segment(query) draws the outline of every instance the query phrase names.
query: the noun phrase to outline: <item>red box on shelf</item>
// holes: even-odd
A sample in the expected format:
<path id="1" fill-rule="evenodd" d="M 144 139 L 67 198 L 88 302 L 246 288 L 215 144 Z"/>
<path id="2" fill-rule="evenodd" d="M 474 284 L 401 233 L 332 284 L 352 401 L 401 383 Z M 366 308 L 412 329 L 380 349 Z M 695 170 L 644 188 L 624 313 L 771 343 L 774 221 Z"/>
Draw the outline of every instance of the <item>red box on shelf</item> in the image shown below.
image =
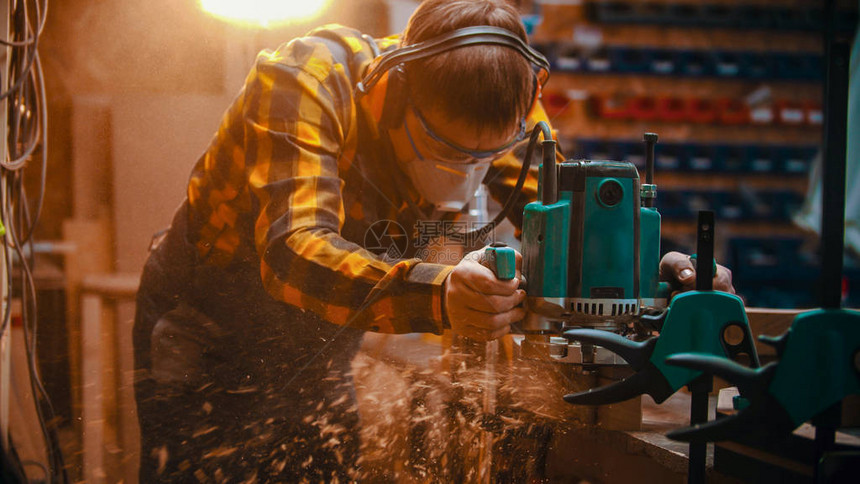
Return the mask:
<path id="1" fill-rule="evenodd" d="M 730 98 L 720 98 L 715 101 L 718 123 L 731 125 L 746 124 L 750 123 L 750 115 L 748 106 L 741 100 Z"/>
<path id="2" fill-rule="evenodd" d="M 673 122 L 683 121 L 686 117 L 686 103 L 684 99 L 672 96 L 660 96 L 656 98 L 656 118 L 662 120 L 662 121 Z"/>
<path id="3" fill-rule="evenodd" d="M 541 97 L 545 110 L 549 116 L 554 117 L 564 112 L 568 106 L 571 100 L 567 95 L 562 92 L 556 91 L 551 91 L 544 91 Z"/>
<path id="4" fill-rule="evenodd" d="M 628 119 L 630 116 L 630 98 L 626 96 L 609 94 L 594 94 L 591 98 L 591 103 L 595 114 L 599 117 L 609 119 Z"/>
<path id="5" fill-rule="evenodd" d="M 629 117 L 636 120 L 654 120 L 657 116 L 657 104 L 655 98 L 651 96 L 636 96 L 629 101 Z"/>
<path id="6" fill-rule="evenodd" d="M 711 123 L 716 120 L 717 114 L 715 103 L 712 100 L 704 98 L 689 98 L 686 103 L 686 120 L 690 122 L 703 124 L 706 123 Z"/>

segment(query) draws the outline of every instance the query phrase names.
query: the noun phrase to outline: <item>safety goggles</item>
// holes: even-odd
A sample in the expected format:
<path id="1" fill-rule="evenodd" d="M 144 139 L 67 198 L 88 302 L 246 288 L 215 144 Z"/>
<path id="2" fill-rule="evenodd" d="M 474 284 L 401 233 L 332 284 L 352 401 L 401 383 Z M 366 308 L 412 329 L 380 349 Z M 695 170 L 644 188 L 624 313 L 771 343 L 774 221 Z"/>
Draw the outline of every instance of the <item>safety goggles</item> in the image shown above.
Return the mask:
<path id="1" fill-rule="evenodd" d="M 525 138 L 526 130 L 526 118 L 521 119 L 519 129 L 512 139 L 502 146 L 492 150 L 482 151 L 472 150 L 458 145 L 444 138 L 433 131 L 420 112 L 410 100 L 409 105 L 412 112 L 418 120 L 427 136 L 424 141 L 426 146 L 432 153 L 432 158 L 438 161 L 457 164 L 466 164 L 487 161 L 493 161 L 507 154 L 514 145 Z M 410 135 L 410 140 L 415 148 Z"/>

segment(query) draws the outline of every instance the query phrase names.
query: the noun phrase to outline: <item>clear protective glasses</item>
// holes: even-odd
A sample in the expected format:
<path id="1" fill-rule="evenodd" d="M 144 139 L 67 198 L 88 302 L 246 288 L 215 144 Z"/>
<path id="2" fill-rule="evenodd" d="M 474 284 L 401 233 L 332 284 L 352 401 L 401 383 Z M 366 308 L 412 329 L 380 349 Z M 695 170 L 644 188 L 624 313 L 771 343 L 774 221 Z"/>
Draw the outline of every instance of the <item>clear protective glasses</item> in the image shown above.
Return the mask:
<path id="1" fill-rule="evenodd" d="M 486 161 L 493 161 L 507 154 L 514 145 L 525 138 L 526 130 L 526 118 L 521 119 L 518 131 L 511 140 L 499 147 L 492 150 L 483 151 L 473 150 L 460 146 L 444 138 L 433 131 L 420 112 L 410 100 L 409 105 L 412 112 L 418 120 L 429 139 L 425 138 L 425 144 L 432 153 L 431 158 L 441 162 L 456 164 L 468 164 Z M 418 153 L 407 127 L 406 129 L 414 150 Z"/>

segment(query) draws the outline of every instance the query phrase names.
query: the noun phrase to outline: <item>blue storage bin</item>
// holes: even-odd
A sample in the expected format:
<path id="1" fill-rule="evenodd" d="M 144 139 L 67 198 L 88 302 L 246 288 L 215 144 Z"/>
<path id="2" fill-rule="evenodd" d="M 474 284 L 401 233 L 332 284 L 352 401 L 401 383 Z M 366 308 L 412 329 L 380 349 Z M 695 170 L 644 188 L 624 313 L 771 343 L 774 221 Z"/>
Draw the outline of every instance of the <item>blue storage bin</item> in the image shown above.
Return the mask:
<path id="1" fill-rule="evenodd" d="M 617 141 L 619 153 L 622 153 L 622 160 L 628 161 L 636 166 L 642 172 L 642 183 L 645 183 L 645 143 L 637 141 Z"/>
<path id="2" fill-rule="evenodd" d="M 777 168 L 777 159 L 775 149 L 768 145 L 755 145 L 749 147 L 748 154 L 748 163 L 749 171 L 753 173 L 773 173 Z"/>
<path id="3" fill-rule="evenodd" d="M 612 159 L 612 146 L 609 142 L 605 141 L 599 141 L 594 144 L 592 150 L 587 154 L 587 159 L 592 160 L 607 160 Z"/>
<path id="4" fill-rule="evenodd" d="M 790 222 L 793 216 L 803 204 L 803 196 L 797 193 L 785 190 L 769 190 L 756 192 L 756 194 L 762 202 L 764 210 L 757 213 L 757 219 L 767 222 L 781 223 Z"/>
<path id="5" fill-rule="evenodd" d="M 694 190 L 689 192 L 686 197 L 687 210 L 691 217 L 703 210 L 711 210 L 715 212 L 719 211 L 720 202 L 724 197 L 723 192 L 715 191 Z"/>
<path id="6" fill-rule="evenodd" d="M 553 54 L 553 61 L 552 65 L 555 70 L 562 72 L 577 72 L 584 69 L 584 61 L 582 57 L 580 49 L 574 46 L 565 46 L 563 45 L 556 48 Z"/>
<path id="7" fill-rule="evenodd" d="M 623 161 L 627 160 L 628 152 L 628 143 L 623 141 L 615 140 L 609 140 L 607 142 L 609 149 L 609 158 L 607 159 L 618 161 Z"/>
<path id="8" fill-rule="evenodd" d="M 710 76 L 714 74 L 713 58 L 707 51 L 683 51 L 679 56 L 679 73 L 693 77 L 697 77 Z"/>
<path id="9" fill-rule="evenodd" d="M 777 193 L 773 191 L 757 191 L 750 194 L 753 196 L 748 199 L 748 211 L 753 219 L 762 222 L 779 222 L 783 221 L 780 205 L 780 201 Z M 755 204 L 750 202 L 755 201 Z"/>
<path id="10" fill-rule="evenodd" d="M 668 22 L 673 25 L 679 25 L 683 26 L 690 25 L 700 25 L 703 15 L 701 6 L 690 3 L 676 3 L 668 5 L 667 18 Z"/>
<path id="11" fill-rule="evenodd" d="M 771 15 L 774 28 L 782 30 L 796 30 L 801 28 L 804 24 L 805 13 L 804 11 L 788 7 L 773 7 L 771 11 Z"/>
<path id="12" fill-rule="evenodd" d="M 823 56 L 815 54 L 807 54 L 806 64 L 807 74 L 806 72 L 807 77 L 804 79 L 815 80 L 820 80 L 824 78 L 825 67 L 824 66 L 824 60 Z"/>
<path id="13" fill-rule="evenodd" d="M 816 152 L 810 152 L 809 148 L 805 147 L 791 146 L 777 147 L 777 167 L 779 172 L 789 175 L 806 175 L 809 171 L 812 159 Z"/>
<path id="14" fill-rule="evenodd" d="M 683 145 L 672 143 L 660 144 L 659 148 L 655 148 L 655 163 L 657 171 L 680 171 L 685 167 L 686 159 L 685 151 Z"/>
<path id="15" fill-rule="evenodd" d="M 625 73 L 646 73 L 650 71 L 651 61 L 651 51 L 644 49 L 639 49 L 615 47 L 609 49 L 609 57 L 612 68 L 614 72 Z"/>
<path id="16" fill-rule="evenodd" d="M 732 145 L 721 145 L 714 148 L 719 154 L 717 158 L 718 162 L 716 168 L 718 171 L 730 173 L 741 173 L 749 171 L 749 147 L 745 145 L 734 144 Z"/>
<path id="17" fill-rule="evenodd" d="M 594 5 L 594 16 L 598 21 L 608 23 L 629 23 L 638 21 L 638 17 L 632 4 L 628 2 L 616 1 L 602 1 Z"/>
<path id="18" fill-rule="evenodd" d="M 593 51 L 582 53 L 581 58 L 583 61 L 583 69 L 588 72 L 611 72 L 614 67 L 607 48 L 601 48 Z"/>
<path id="19" fill-rule="evenodd" d="M 761 5 L 750 4 L 748 5 L 739 5 L 736 11 L 737 21 L 736 26 L 741 28 L 754 29 L 772 28 L 775 23 L 771 10 L 766 7 Z"/>
<path id="20" fill-rule="evenodd" d="M 679 60 L 679 52 L 672 50 L 665 50 L 664 49 L 652 51 L 649 64 L 649 72 L 658 75 L 670 75 L 678 72 Z"/>
<path id="21" fill-rule="evenodd" d="M 713 194 L 713 203 L 717 220 L 732 221 L 741 221 L 748 218 L 744 201 L 740 193 L 736 192 L 717 192 Z"/>
<path id="22" fill-rule="evenodd" d="M 575 150 L 571 152 L 565 152 L 571 159 L 593 159 L 591 154 L 598 150 L 602 141 L 591 139 L 579 139 L 574 142 L 575 146 Z"/>
<path id="23" fill-rule="evenodd" d="M 589 140 L 582 140 L 578 141 L 579 149 L 575 157 L 590 160 L 610 160 L 623 161 L 626 153 L 623 144 L 613 140 L 598 140 L 593 139 Z"/>
<path id="24" fill-rule="evenodd" d="M 777 212 L 777 216 L 784 222 L 790 222 L 795 214 L 800 210 L 804 202 L 804 196 L 798 193 L 790 191 L 780 191 L 775 194 Z"/>
<path id="25" fill-rule="evenodd" d="M 729 254 L 733 276 L 734 284 L 764 279 L 781 279 L 787 275 L 787 268 L 782 262 L 783 251 L 778 238 L 770 239 L 743 237 L 735 237 L 729 240 Z"/>
<path id="26" fill-rule="evenodd" d="M 805 242 L 801 237 L 786 236 L 764 238 L 760 237 L 736 237 L 729 240 L 729 252 L 733 255 L 732 259 L 736 265 L 733 269 L 733 276 L 740 272 L 741 278 L 748 279 L 756 278 L 779 279 L 790 281 L 805 278 L 807 282 L 816 283 L 814 279 L 807 279 L 818 271 L 817 255 L 810 252 L 803 247 Z"/>
<path id="27" fill-rule="evenodd" d="M 784 237 L 778 239 L 780 247 L 780 259 L 786 267 L 785 271 L 788 279 L 798 281 L 804 281 L 813 285 L 818 283 L 820 261 L 819 260 L 819 254 L 804 248 L 805 241 L 799 237 Z"/>
<path id="28" fill-rule="evenodd" d="M 768 221 L 774 219 L 776 212 L 772 198 L 767 193 L 763 193 L 748 189 L 742 188 L 737 192 L 743 201 L 745 214 L 747 220 L 756 221 Z"/>
<path id="29" fill-rule="evenodd" d="M 822 65 L 820 57 L 813 54 L 791 53 L 780 53 L 772 56 L 775 69 L 775 77 L 780 79 L 793 80 L 812 80 L 819 79 L 822 74 Z"/>
<path id="30" fill-rule="evenodd" d="M 699 144 L 689 144 L 685 146 L 685 166 L 686 170 L 696 172 L 709 172 L 714 171 L 719 164 L 721 160 L 718 159 L 719 153 L 713 145 Z"/>
<path id="31" fill-rule="evenodd" d="M 741 76 L 746 78 L 755 79 L 765 79 L 772 78 L 774 71 L 773 60 L 770 55 L 759 52 L 748 52 L 741 55 Z"/>
<path id="32" fill-rule="evenodd" d="M 682 190 L 664 189 L 658 191 L 656 205 L 662 217 L 668 219 L 688 219 L 692 217 L 694 213 L 689 210 L 689 205 L 688 201 L 691 192 L 687 190 Z"/>
<path id="33" fill-rule="evenodd" d="M 732 28 L 736 26 L 737 18 L 737 9 L 729 5 L 721 4 L 706 4 L 700 8 L 699 23 L 704 26 L 726 28 Z"/>
<path id="34" fill-rule="evenodd" d="M 636 19 L 635 23 L 652 24 L 666 24 L 669 20 L 669 5 L 665 3 L 649 2 L 643 3 L 636 3 L 634 15 Z"/>
<path id="35" fill-rule="evenodd" d="M 799 146 L 795 147 L 795 148 L 803 159 L 809 160 L 810 166 L 813 160 L 821 149 L 818 145 L 806 145 L 804 146 Z"/>
<path id="36" fill-rule="evenodd" d="M 714 74 L 719 77 L 729 77 L 733 78 L 741 76 L 743 64 L 742 61 L 742 56 L 740 53 L 727 51 L 718 51 L 713 53 L 712 61 Z"/>
<path id="37" fill-rule="evenodd" d="M 802 27 L 805 30 L 820 32 L 824 24 L 824 12 L 822 7 L 809 7 L 805 11 L 804 21 Z"/>

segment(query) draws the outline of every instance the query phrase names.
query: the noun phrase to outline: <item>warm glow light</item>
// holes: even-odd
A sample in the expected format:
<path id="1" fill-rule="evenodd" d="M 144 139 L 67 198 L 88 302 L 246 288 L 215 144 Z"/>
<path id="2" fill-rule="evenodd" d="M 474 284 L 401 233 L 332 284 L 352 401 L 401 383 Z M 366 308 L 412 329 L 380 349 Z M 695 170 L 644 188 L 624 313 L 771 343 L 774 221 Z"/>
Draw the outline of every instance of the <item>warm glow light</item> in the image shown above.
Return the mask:
<path id="1" fill-rule="evenodd" d="M 203 10 L 217 17 L 233 22 L 258 25 L 268 27 L 278 24 L 296 22 L 307 20 L 320 13 L 330 0 L 199 0 Z"/>

